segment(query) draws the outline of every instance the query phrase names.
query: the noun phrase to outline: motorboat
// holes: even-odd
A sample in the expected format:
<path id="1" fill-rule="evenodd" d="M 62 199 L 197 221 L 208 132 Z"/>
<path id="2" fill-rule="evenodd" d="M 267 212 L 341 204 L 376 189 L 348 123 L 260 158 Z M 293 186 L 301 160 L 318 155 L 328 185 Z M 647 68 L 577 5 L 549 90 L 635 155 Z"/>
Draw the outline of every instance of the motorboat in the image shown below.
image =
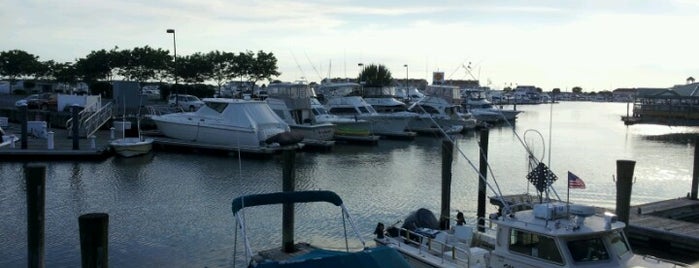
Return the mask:
<path id="1" fill-rule="evenodd" d="M 463 106 L 471 113 L 473 117 L 480 121 L 488 123 L 513 122 L 516 120 L 517 116 L 522 111 L 504 109 L 493 106 L 491 102 L 487 99 L 483 90 L 472 90 L 468 89 L 462 91 L 462 95 L 466 96 L 464 99 Z"/>
<path id="2" fill-rule="evenodd" d="M 269 95 L 265 100 L 273 111 L 289 125 L 292 133 L 297 133 L 303 136 L 305 144 L 324 144 L 328 143 L 332 144 L 336 126 L 328 122 L 318 122 L 313 113 L 311 105 L 312 100 L 315 96 L 314 90 L 304 83 L 272 83 L 265 88 Z"/>
<path id="3" fill-rule="evenodd" d="M 586 205 L 577 204 L 550 198 L 555 194 L 552 185 L 556 178 L 552 171 L 527 149 L 531 168 L 527 178 L 535 187 L 538 192 L 538 203 L 527 200 L 507 201 L 501 193 L 493 187 L 489 187 L 495 194 L 490 203 L 497 204 L 500 208 L 486 218 L 479 218 L 472 224 L 468 224 L 461 212 L 457 213 L 455 224 L 440 225 L 433 213 L 425 208 L 416 210 L 406 218 L 387 227 L 380 222 L 375 229 L 375 242 L 380 245 L 393 247 L 406 257 L 413 267 L 432 267 L 436 268 L 457 267 L 687 267 L 688 265 L 651 256 L 638 255 L 634 253 L 624 232 L 626 224 L 618 220 L 616 215 L 604 209 Z M 485 178 L 481 175 L 484 184 L 489 185 Z M 566 183 L 571 186 L 570 177 Z"/>
<path id="4" fill-rule="evenodd" d="M 134 137 L 127 137 L 127 125 L 130 130 L 131 122 L 126 120 L 123 116 L 121 121 L 115 121 L 116 125 L 121 126 L 121 131 L 122 137 L 110 141 L 110 146 L 117 155 L 124 157 L 132 157 L 147 154 L 152 151 L 152 146 L 155 139 L 148 137 L 140 136 L 140 115 L 136 119 L 137 122 L 135 131 L 138 135 Z"/>
<path id="5" fill-rule="evenodd" d="M 229 149 L 237 149 L 248 152 L 263 152 L 276 151 L 286 145 L 292 145 L 298 143 L 303 138 L 291 134 L 289 125 L 273 112 L 269 105 L 265 101 L 216 98 L 203 98 L 204 105 L 195 112 L 184 112 L 150 116 L 160 132 L 166 137 L 189 142 L 225 147 Z"/>
<path id="6" fill-rule="evenodd" d="M 555 202 L 534 205 L 533 209 L 519 211 L 502 215 L 492 215 L 481 232 L 472 226 L 454 224 L 450 230 L 441 230 L 432 223 L 431 227 L 424 224 L 435 216 L 425 209 L 418 210 L 409 216 L 405 222 L 420 227 L 414 228 L 404 225 L 400 227 L 393 225 L 386 229 L 378 228 L 382 234 L 375 238 L 376 244 L 393 247 L 406 256 L 413 267 L 653 267 L 690 267 L 685 264 L 655 257 L 635 254 L 632 250 L 624 231 L 625 224 L 617 220 L 617 216 L 609 212 L 597 213 L 594 207 L 582 205 Z M 416 225 L 415 221 L 409 222 L 411 216 L 420 219 Z"/>
<path id="7" fill-rule="evenodd" d="M 370 121 L 373 133 L 377 135 L 391 137 L 408 137 L 415 136 L 414 132 L 407 131 L 409 122 L 418 117 L 418 114 L 407 112 L 393 112 L 379 113 L 367 102 L 360 96 L 345 96 L 341 97 L 330 98 L 326 104 L 329 113 L 343 117 L 353 119 L 360 119 Z"/>
<path id="8" fill-rule="evenodd" d="M 355 141 L 377 141 L 380 137 L 373 134 L 372 125 L 370 121 L 364 119 L 343 117 L 329 113 L 325 106 L 320 103 L 317 99 L 313 98 L 311 102 L 312 111 L 317 122 L 333 123 L 336 126 L 334 138 L 337 139 Z"/>
<path id="9" fill-rule="evenodd" d="M 461 112 L 460 101 L 461 103 L 459 88 L 455 86 L 441 85 L 429 85 L 425 91 L 427 95 L 414 103 L 407 110 L 419 114 L 419 118 L 410 122 L 408 129 L 415 132 L 432 133 L 437 133 L 444 132 L 448 134 L 456 133 L 475 128 L 477 122 L 469 112 Z"/>
<path id="10" fill-rule="evenodd" d="M 125 157 L 132 157 L 146 154 L 152 151 L 153 138 L 139 137 L 125 137 L 117 139 L 111 141 L 110 145 L 116 154 Z"/>
<path id="11" fill-rule="evenodd" d="M 232 202 L 232 209 L 236 223 L 236 240 L 238 230 L 242 233 L 243 240 L 245 247 L 245 262 L 249 267 L 262 268 L 293 267 L 325 267 L 342 268 L 347 267 L 386 268 L 406 268 L 410 267 L 404 257 L 393 248 L 387 246 L 367 247 L 366 243 L 358 231 L 342 199 L 335 193 L 331 191 L 290 191 L 288 192 L 280 192 L 242 196 L 235 198 Z M 344 238 L 345 246 L 344 250 L 322 248 L 305 242 L 293 243 L 293 235 L 291 241 L 285 240 L 286 245 L 280 248 L 275 248 L 254 252 L 248 237 L 244 212 L 247 208 L 266 205 L 293 205 L 297 203 L 329 203 L 340 208 L 344 231 Z M 349 246 L 346 227 L 348 223 L 356 237 L 352 240 L 360 242 L 363 248 L 354 251 Z M 293 223 L 282 222 L 283 226 L 293 226 Z M 293 220 L 292 216 L 283 220 Z"/>

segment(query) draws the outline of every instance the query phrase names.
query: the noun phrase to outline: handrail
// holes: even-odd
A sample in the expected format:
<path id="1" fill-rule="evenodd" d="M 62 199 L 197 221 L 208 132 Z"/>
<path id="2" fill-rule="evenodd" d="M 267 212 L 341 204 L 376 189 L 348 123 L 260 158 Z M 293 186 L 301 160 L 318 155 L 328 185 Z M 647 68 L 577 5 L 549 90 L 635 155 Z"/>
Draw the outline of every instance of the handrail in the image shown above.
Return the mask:
<path id="1" fill-rule="evenodd" d="M 447 257 L 452 261 L 458 263 L 463 262 L 469 264 L 471 256 L 470 249 L 466 248 L 466 249 L 459 247 L 457 243 L 442 242 L 435 239 L 410 230 L 400 227 L 396 227 L 398 230 L 398 237 L 393 238 L 403 238 L 403 243 L 415 246 L 419 252 L 423 252 L 424 246 L 426 246 L 426 252 L 438 257 L 445 262 Z M 460 258 L 459 253 L 466 257 L 466 259 Z M 465 246 L 470 248 L 470 244 Z M 417 237 L 418 241 L 413 240 Z M 386 232 L 386 237 L 389 237 Z M 401 243 L 397 245 L 400 247 Z"/>
<path id="2" fill-rule="evenodd" d="M 80 127 L 80 132 L 84 132 L 86 135 L 84 136 L 89 136 L 95 133 L 112 115 L 112 103 L 110 102 L 102 106 L 99 110 L 95 112 L 93 111 L 97 104 L 97 103 L 92 104 L 86 107 L 78 113 L 78 123 Z M 73 119 L 71 116 L 66 122 L 66 127 L 68 131 L 68 135 L 71 136 L 72 134 Z"/>

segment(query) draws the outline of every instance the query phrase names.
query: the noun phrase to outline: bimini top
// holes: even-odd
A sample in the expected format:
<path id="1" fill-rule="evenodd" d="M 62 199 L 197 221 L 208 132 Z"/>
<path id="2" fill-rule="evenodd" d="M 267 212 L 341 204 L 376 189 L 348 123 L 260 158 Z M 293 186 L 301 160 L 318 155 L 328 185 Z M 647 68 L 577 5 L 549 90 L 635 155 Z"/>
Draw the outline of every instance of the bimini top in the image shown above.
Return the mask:
<path id="1" fill-rule="evenodd" d="M 331 191 L 296 191 L 292 192 L 280 192 L 264 194 L 259 194 L 243 196 L 236 198 L 232 201 L 232 210 L 235 215 L 238 211 L 246 207 L 276 204 L 306 203 L 313 202 L 328 202 L 338 206 L 342 205 L 344 203 L 337 194 Z"/>

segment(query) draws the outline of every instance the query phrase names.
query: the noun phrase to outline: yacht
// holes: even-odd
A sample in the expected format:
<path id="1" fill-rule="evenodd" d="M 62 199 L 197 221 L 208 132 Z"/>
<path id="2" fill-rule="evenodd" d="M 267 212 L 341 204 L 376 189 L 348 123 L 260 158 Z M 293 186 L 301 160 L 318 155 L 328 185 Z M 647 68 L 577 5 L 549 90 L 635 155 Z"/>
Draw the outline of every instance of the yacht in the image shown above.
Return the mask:
<path id="1" fill-rule="evenodd" d="M 492 124 L 492 123 L 509 122 L 514 122 L 521 111 L 504 109 L 493 106 L 491 102 L 487 99 L 485 91 L 478 89 L 467 89 L 462 91 L 462 95 L 466 97 L 463 102 L 463 106 L 471 113 L 473 117 L 480 121 Z"/>
<path id="2" fill-rule="evenodd" d="M 339 140 L 366 142 L 376 142 L 380 137 L 373 134 L 371 121 L 355 118 L 351 118 L 343 117 L 329 113 L 325 106 L 321 104 L 319 100 L 312 98 L 311 103 L 312 111 L 317 122 L 331 123 L 336 126 L 334 139 Z"/>
<path id="3" fill-rule="evenodd" d="M 407 110 L 419 114 L 418 119 L 410 122 L 408 129 L 412 131 L 426 133 L 437 133 L 444 132 L 447 134 L 458 133 L 465 130 L 474 129 L 476 126 L 476 121 L 470 113 L 466 112 L 461 112 L 460 106 L 461 98 L 459 88 L 455 86 L 439 85 L 429 85 L 425 91 L 427 95 L 414 103 Z"/>
<path id="4" fill-rule="evenodd" d="M 265 100 L 273 111 L 289 125 L 292 132 L 303 135 L 305 144 L 325 144 L 332 145 L 336 126 L 328 122 L 318 122 L 312 112 L 311 101 L 315 96 L 314 90 L 304 83 L 274 83 L 269 85 L 266 89 L 268 96 Z"/>
<path id="5" fill-rule="evenodd" d="M 206 98 L 202 100 L 206 104 L 194 112 L 184 112 L 150 116 L 161 133 L 169 138 L 206 145 L 221 146 L 248 152 L 265 152 L 276 151 L 285 145 L 297 144 L 303 138 L 291 134 L 289 125 L 273 112 L 267 103 L 263 101 L 216 98 Z"/>
<path id="6" fill-rule="evenodd" d="M 355 118 L 370 121 L 373 133 L 377 135 L 391 137 L 414 137 L 415 133 L 406 130 L 410 121 L 417 117 L 417 114 L 404 112 L 394 113 L 379 113 L 367 102 L 361 96 L 346 96 L 342 97 L 336 97 L 329 99 L 326 105 L 329 113 L 343 117 L 353 119 Z"/>

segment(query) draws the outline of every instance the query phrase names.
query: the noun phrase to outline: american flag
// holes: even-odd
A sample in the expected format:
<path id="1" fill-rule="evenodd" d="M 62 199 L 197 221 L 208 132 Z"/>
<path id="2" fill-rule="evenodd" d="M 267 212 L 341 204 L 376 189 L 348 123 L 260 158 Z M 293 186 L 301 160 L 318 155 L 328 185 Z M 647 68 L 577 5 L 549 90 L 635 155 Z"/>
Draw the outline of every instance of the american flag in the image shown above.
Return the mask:
<path id="1" fill-rule="evenodd" d="M 568 187 L 571 188 L 585 189 L 586 187 L 584 181 L 574 174 L 569 171 L 568 174 Z"/>

